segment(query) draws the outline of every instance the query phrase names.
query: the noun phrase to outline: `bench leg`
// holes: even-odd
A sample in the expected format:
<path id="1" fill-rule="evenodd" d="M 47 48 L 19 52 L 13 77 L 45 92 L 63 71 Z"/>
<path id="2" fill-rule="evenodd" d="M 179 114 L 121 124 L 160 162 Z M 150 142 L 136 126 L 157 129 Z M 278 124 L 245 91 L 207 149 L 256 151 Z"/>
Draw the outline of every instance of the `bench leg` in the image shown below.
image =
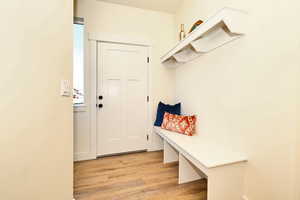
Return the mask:
<path id="1" fill-rule="evenodd" d="M 244 192 L 243 190 L 244 172 L 245 163 L 236 163 L 238 164 L 227 165 L 229 166 L 224 166 L 216 168 L 210 170 L 210 174 L 208 177 L 208 200 L 239 200 L 241 199 Z"/>
<path id="2" fill-rule="evenodd" d="M 175 162 L 177 162 L 179 158 L 178 157 L 179 153 L 170 145 L 165 141 L 164 142 L 164 164 Z"/>
<path id="3" fill-rule="evenodd" d="M 183 156 L 184 155 L 179 154 L 179 184 L 187 183 L 190 182 L 204 178 L 202 175 L 202 174 L 199 169 L 198 169 Z"/>

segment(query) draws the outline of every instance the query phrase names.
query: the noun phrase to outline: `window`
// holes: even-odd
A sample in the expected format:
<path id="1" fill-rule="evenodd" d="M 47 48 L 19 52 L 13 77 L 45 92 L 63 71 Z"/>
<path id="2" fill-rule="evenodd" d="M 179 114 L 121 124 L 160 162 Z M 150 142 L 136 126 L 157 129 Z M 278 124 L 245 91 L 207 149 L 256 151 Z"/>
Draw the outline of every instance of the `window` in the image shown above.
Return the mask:
<path id="1" fill-rule="evenodd" d="M 73 43 L 74 41 L 73 48 L 74 48 L 73 53 L 73 104 L 76 105 L 80 105 L 84 104 L 85 99 L 84 98 L 84 78 L 85 80 L 84 73 L 84 27 L 83 20 L 79 18 L 76 18 L 73 26 L 74 32 Z"/>

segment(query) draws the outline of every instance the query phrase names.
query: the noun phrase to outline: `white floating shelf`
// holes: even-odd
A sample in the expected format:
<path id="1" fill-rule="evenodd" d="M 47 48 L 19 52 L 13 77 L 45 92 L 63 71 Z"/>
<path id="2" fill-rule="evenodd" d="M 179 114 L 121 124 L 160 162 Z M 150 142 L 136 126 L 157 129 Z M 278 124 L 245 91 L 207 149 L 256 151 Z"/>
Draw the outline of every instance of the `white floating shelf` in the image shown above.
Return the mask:
<path id="1" fill-rule="evenodd" d="M 239 38 L 245 34 L 246 25 L 245 21 L 247 16 L 246 12 L 239 10 L 226 7 L 222 9 L 199 26 L 183 40 L 181 41 L 173 48 L 163 56 L 161 58 L 161 62 L 167 64 L 171 66 L 176 66 L 181 63 L 185 63 L 190 61 L 200 56 Z"/>

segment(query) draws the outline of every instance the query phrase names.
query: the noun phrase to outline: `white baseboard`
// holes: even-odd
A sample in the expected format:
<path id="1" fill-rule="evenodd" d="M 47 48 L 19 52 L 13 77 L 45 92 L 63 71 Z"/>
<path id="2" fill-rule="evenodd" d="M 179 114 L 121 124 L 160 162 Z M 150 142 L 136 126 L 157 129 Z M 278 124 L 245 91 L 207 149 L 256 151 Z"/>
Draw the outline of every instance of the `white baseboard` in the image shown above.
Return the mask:
<path id="1" fill-rule="evenodd" d="M 147 151 L 150 152 L 161 151 L 164 149 L 160 147 L 151 147 L 150 149 L 149 147 Z"/>
<path id="2" fill-rule="evenodd" d="M 247 196 L 245 194 L 243 197 L 242 195 L 242 200 L 249 200 Z"/>
<path id="3" fill-rule="evenodd" d="M 75 162 L 78 161 L 92 160 L 96 159 L 96 155 L 93 153 L 75 153 L 73 159 Z"/>

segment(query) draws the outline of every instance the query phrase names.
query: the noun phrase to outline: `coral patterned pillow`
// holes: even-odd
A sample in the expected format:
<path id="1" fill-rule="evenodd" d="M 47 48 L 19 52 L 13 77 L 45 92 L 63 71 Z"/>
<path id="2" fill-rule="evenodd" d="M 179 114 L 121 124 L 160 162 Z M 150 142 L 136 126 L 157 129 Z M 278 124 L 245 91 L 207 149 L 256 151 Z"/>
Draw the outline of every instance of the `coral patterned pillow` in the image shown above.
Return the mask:
<path id="1" fill-rule="evenodd" d="M 195 134 L 196 122 L 196 116 L 185 116 L 173 114 L 171 114 L 167 112 L 165 112 L 163 122 L 161 126 L 161 128 L 171 131 L 177 132 L 183 134 L 190 136 L 194 135 Z"/>

